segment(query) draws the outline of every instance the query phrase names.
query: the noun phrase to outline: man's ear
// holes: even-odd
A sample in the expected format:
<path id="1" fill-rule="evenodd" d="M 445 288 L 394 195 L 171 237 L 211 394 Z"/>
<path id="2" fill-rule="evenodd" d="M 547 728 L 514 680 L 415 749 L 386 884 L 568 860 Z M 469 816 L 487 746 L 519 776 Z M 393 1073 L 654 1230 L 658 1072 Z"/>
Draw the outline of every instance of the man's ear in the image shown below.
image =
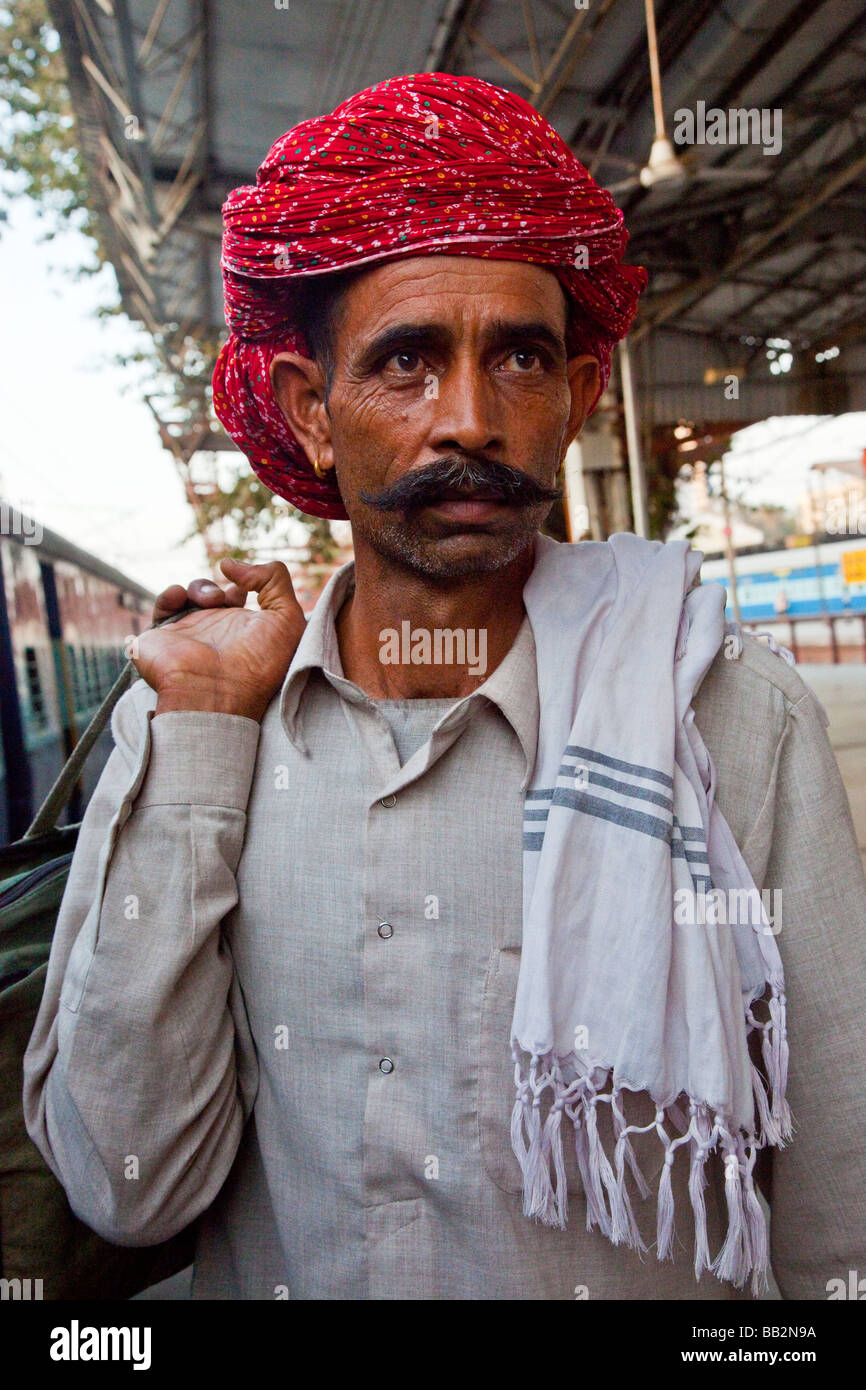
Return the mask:
<path id="1" fill-rule="evenodd" d="M 289 352 L 282 352 L 275 355 L 270 365 L 270 378 L 274 396 L 287 422 L 306 453 L 311 465 L 317 461 L 322 469 L 333 467 L 334 461 L 329 418 L 325 402 L 326 384 L 324 372 L 317 362 L 300 354 Z"/>
<path id="2" fill-rule="evenodd" d="M 598 393 L 601 382 L 599 362 L 594 356 L 586 354 L 569 359 L 567 365 L 567 374 L 571 396 L 571 408 L 567 429 L 567 444 L 570 444 L 579 433 L 592 407 Z"/>

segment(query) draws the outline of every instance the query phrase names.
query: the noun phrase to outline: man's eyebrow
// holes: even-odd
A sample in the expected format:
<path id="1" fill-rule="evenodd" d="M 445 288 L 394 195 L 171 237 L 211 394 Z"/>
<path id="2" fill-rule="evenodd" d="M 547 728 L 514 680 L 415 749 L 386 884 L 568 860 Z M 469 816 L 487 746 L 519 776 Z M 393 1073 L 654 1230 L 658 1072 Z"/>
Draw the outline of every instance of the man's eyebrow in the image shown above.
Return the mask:
<path id="1" fill-rule="evenodd" d="M 496 320 L 485 330 L 484 337 L 485 345 L 494 349 L 500 349 L 512 345 L 517 342 L 531 342 L 537 345 L 546 347 L 554 357 L 565 357 L 565 344 L 564 337 L 557 334 L 545 320 Z"/>
<path id="2" fill-rule="evenodd" d="M 362 373 L 370 370 L 381 360 L 399 351 L 416 350 L 424 348 L 446 350 L 453 345 L 453 334 L 443 326 L 434 324 L 400 323 L 389 326 L 377 335 L 364 348 L 355 368 Z"/>

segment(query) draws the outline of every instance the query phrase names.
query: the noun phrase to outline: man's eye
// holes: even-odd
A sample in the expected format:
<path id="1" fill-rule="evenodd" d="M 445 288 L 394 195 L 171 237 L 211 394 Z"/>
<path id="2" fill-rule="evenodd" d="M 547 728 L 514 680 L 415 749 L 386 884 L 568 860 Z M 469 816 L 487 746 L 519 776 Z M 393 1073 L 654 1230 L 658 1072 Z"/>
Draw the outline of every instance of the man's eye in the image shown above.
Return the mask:
<path id="1" fill-rule="evenodd" d="M 516 350 L 506 360 L 506 365 L 510 363 L 514 364 L 512 370 L 516 370 L 519 374 L 534 370 L 536 366 L 540 365 L 540 356 L 538 352 L 529 350 Z"/>
<path id="2" fill-rule="evenodd" d="M 417 370 L 421 362 L 421 358 L 417 352 L 409 351 L 404 351 L 393 354 L 386 364 L 388 366 L 394 365 L 398 372 L 407 373 L 411 373 Z"/>

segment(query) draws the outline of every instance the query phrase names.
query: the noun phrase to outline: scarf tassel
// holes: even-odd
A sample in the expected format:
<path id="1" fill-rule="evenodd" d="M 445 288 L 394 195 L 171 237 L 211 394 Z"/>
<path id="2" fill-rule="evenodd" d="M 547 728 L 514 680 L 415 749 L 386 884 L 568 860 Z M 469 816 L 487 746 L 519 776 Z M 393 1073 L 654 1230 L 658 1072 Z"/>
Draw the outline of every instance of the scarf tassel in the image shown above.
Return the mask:
<path id="1" fill-rule="evenodd" d="M 523 1173 L 524 1213 L 552 1227 L 566 1228 L 567 1189 L 562 1130 L 563 1116 L 572 1123 L 576 1158 L 586 1198 L 588 1231 L 597 1226 L 614 1244 L 646 1251 L 633 1211 L 626 1181 L 626 1161 L 644 1198 L 650 1191 L 635 1158 L 628 1133 L 657 1129 L 666 1148 L 657 1194 L 657 1258 L 672 1260 L 675 1240 L 672 1171 L 676 1147 L 688 1144 L 690 1155 L 688 1187 L 695 1225 L 694 1267 L 697 1279 L 705 1269 L 740 1288 L 750 1276 L 754 1295 L 767 1286 L 768 1250 L 766 1223 L 752 1180 L 757 1152 L 767 1138 L 748 1141 L 727 1129 L 720 1114 L 711 1128 L 706 1105 L 691 1101 L 690 1120 L 682 1137 L 672 1141 L 660 1119 L 640 1130 L 627 1126 L 620 1108 L 618 1091 L 602 1096 L 587 1081 L 564 1084 L 558 1066 L 545 1067 L 545 1059 L 533 1057 L 529 1075 L 520 1079 L 512 1119 L 512 1144 Z M 704 1192 L 707 1186 L 706 1163 L 713 1150 L 725 1158 L 725 1192 L 728 1220 L 724 1243 L 715 1259 L 710 1257 Z M 597 1106 L 600 1102 L 611 1103 L 616 1143 L 613 1166 L 604 1149 L 598 1129 Z M 759 1073 L 752 1076 L 763 1129 L 768 1104 Z M 553 1091 L 553 1101 L 543 1121 L 541 1100 L 546 1090 Z M 760 1087 L 764 1102 L 762 1109 L 756 1087 Z"/>
<path id="2" fill-rule="evenodd" d="M 657 1208 L 657 1256 L 659 1260 L 673 1257 L 674 1217 L 674 1205 L 672 1189 L 671 1171 L 675 1154 L 669 1146 L 666 1151 L 659 1184 Z"/>
<path id="3" fill-rule="evenodd" d="M 753 1179 L 753 1170 L 758 1151 L 756 1146 L 750 1146 L 750 1152 L 744 1180 L 744 1192 L 745 1212 L 751 1246 L 753 1268 L 751 1286 L 753 1295 L 757 1296 L 768 1288 L 769 1251 L 765 1218 L 758 1199 Z"/>
<path id="4" fill-rule="evenodd" d="M 777 984 L 773 982 L 771 997 L 768 1003 L 770 1016 L 767 1022 L 757 1021 L 750 1007 L 746 1014 L 748 1032 L 756 1028 L 761 1031 L 761 1051 L 769 1087 L 769 1103 L 762 1079 L 753 1064 L 752 1069 L 753 1092 L 759 1116 L 762 1141 L 782 1148 L 793 1133 L 792 1115 L 785 1096 L 789 1061 L 789 1046 L 787 1040 L 785 995 Z"/>
<path id="5" fill-rule="evenodd" d="M 589 1232 L 596 1226 L 609 1238 L 610 1226 L 607 1210 L 600 1193 L 596 1188 L 591 1173 L 588 1133 L 582 1101 L 577 1106 L 570 1109 L 569 1114 L 574 1127 L 575 1145 L 575 1154 L 587 1203 L 587 1215 L 586 1227 Z"/>
<path id="6" fill-rule="evenodd" d="M 728 1229 L 724 1243 L 711 1269 L 719 1278 L 730 1282 L 738 1287 L 742 1286 L 752 1266 L 750 1235 L 744 1207 L 743 1184 L 741 1176 L 739 1156 L 736 1151 L 732 1137 L 723 1128 L 721 1142 L 725 1157 L 725 1194 L 728 1212 Z"/>
<path id="7" fill-rule="evenodd" d="M 594 1095 L 588 1101 L 586 1108 L 591 1160 L 591 1169 L 597 1172 L 607 1193 L 609 1204 L 609 1237 L 614 1245 L 634 1245 L 634 1218 L 625 1200 L 626 1195 L 624 1182 L 616 1175 L 605 1153 L 598 1134 L 597 1117 L 597 1100 Z"/>
<path id="8" fill-rule="evenodd" d="M 702 1272 L 711 1267 L 711 1258 L 708 1241 L 704 1193 L 707 1183 L 705 1170 L 707 1151 L 696 1144 L 692 1146 L 689 1183 L 689 1192 L 695 1220 L 695 1254 L 694 1261 L 695 1279 L 699 1280 Z"/>

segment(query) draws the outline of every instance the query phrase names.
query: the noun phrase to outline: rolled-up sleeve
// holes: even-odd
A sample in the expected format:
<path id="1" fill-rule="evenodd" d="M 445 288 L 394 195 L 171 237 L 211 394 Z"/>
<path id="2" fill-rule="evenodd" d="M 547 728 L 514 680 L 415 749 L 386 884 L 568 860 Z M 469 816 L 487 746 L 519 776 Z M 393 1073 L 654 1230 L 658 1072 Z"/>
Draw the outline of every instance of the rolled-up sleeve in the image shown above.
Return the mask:
<path id="1" fill-rule="evenodd" d="M 255 765 L 260 725 L 238 715 L 173 712 L 154 717 L 155 693 L 139 681 L 119 703 L 112 722 L 115 745 L 85 815 L 56 927 L 42 1003 L 25 1058 L 24 1112 L 29 1133 L 62 1184 L 77 1215 L 101 1235 L 119 1244 L 156 1244 L 186 1227 L 214 1200 L 230 1169 L 259 1084 L 255 1050 L 222 921 L 237 903 L 236 871 L 244 843 L 247 803 Z"/>

